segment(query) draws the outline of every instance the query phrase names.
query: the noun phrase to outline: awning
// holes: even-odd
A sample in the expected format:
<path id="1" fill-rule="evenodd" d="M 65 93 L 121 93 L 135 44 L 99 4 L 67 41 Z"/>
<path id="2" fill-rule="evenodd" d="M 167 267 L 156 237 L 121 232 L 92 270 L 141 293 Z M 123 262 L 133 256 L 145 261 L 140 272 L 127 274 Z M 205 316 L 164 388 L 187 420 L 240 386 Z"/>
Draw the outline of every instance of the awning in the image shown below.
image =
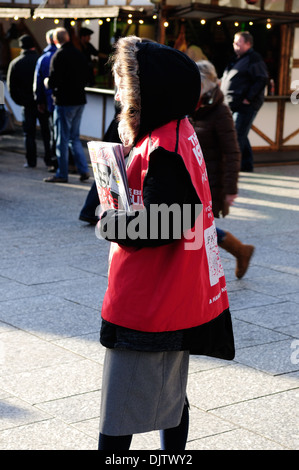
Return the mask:
<path id="1" fill-rule="evenodd" d="M 0 18 L 12 18 L 16 17 L 23 18 L 30 18 L 31 16 L 31 12 L 30 8 L 11 8 L 1 7 L 0 10 Z"/>
<path id="2" fill-rule="evenodd" d="M 297 13 L 281 11 L 275 11 L 256 9 L 250 9 L 251 5 L 247 5 L 247 8 L 228 7 L 210 4 L 202 4 L 194 2 L 188 5 L 178 6 L 172 9 L 168 17 L 172 18 L 197 19 L 197 20 L 202 18 L 208 20 L 217 19 L 223 21 L 262 21 L 270 17 L 272 23 L 283 23 L 292 22 L 294 23 L 299 21 L 299 14 Z"/>
<path id="3" fill-rule="evenodd" d="M 118 17 L 119 11 L 119 7 L 109 6 L 104 6 L 106 7 L 82 8 L 45 8 L 36 8 L 34 11 L 34 15 L 38 17 L 51 18 L 86 18 L 90 19 L 95 18 L 109 18 Z"/>

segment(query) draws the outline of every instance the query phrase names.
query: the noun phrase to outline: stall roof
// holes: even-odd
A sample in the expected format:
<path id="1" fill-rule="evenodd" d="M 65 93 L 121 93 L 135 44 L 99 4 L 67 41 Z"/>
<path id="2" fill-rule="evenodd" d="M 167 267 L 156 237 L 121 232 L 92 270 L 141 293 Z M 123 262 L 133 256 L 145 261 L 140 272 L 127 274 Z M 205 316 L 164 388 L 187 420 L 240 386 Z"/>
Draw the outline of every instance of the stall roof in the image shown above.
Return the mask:
<path id="1" fill-rule="evenodd" d="M 21 18 L 30 18 L 31 16 L 31 9 L 29 8 L 11 8 L 1 7 L 0 10 L 0 18 L 13 18 L 17 16 Z"/>
<path id="2" fill-rule="evenodd" d="M 36 8 L 33 14 L 39 17 L 50 18 L 99 18 L 118 17 L 119 13 L 119 7 L 113 6 L 104 6 L 102 7 L 92 7 L 88 8 L 83 7 L 77 8 L 61 8 L 57 7 L 51 8 L 52 7 L 40 8 Z"/>
<path id="3" fill-rule="evenodd" d="M 215 19 L 225 21 L 233 21 L 242 19 L 246 21 L 261 19 L 270 18 L 272 22 L 281 22 L 285 23 L 290 22 L 299 22 L 299 14 L 290 12 L 281 12 L 257 9 L 256 10 L 250 9 L 226 7 L 222 6 L 195 3 L 191 3 L 188 5 L 178 6 L 173 9 L 170 16 L 188 19 L 199 19 L 203 18 L 208 20 Z"/>

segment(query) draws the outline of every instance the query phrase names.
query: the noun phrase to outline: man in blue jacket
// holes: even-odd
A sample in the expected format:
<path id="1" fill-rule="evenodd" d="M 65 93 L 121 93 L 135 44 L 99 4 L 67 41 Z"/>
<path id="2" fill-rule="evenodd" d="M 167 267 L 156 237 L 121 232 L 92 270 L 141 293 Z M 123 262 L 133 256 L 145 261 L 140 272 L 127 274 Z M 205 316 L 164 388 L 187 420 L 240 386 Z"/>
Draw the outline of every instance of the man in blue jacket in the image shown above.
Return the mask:
<path id="1" fill-rule="evenodd" d="M 266 65 L 261 57 L 253 48 L 253 36 L 248 32 L 239 32 L 235 34 L 233 46 L 235 52 L 235 56 L 225 70 L 221 82 L 221 89 L 225 97 L 226 102 L 232 111 L 239 142 L 242 158 L 241 171 L 253 171 L 253 156 L 251 147 L 248 136 L 251 126 L 256 116 L 264 101 L 264 93 L 265 87 L 268 81 L 268 73 Z"/>
<path id="2" fill-rule="evenodd" d="M 46 34 L 47 45 L 36 64 L 34 80 L 34 92 L 37 103 L 38 117 L 45 149 L 45 156 L 44 160 L 46 165 L 50 167 L 53 166 L 57 166 L 55 152 L 55 148 L 53 124 L 53 118 L 54 104 L 52 96 L 52 90 L 45 87 L 44 82 L 45 78 L 49 77 L 50 62 L 53 55 L 57 49 L 54 43 L 53 34 L 54 30 L 49 30 Z"/>

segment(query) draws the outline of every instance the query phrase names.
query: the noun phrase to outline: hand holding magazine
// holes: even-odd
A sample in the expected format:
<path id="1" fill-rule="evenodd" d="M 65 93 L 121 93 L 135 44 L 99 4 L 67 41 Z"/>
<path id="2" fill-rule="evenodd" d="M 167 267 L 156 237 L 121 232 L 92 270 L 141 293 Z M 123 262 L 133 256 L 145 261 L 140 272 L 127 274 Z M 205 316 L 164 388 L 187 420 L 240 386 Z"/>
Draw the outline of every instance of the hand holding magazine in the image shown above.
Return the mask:
<path id="1" fill-rule="evenodd" d="M 115 209 L 122 209 L 128 211 L 130 211 L 131 202 L 126 171 L 123 148 L 122 144 L 98 141 L 92 141 L 87 144 L 99 197 L 102 210 Z"/>

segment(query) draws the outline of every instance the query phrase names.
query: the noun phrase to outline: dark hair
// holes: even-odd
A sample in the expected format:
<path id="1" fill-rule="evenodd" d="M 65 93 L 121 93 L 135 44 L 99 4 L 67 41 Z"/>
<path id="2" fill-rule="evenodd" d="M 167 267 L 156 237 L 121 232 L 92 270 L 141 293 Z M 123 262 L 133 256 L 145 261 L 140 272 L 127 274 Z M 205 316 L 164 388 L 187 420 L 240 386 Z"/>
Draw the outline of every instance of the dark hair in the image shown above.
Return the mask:
<path id="1" fill-rule="evenodd" d="M 250 32 L 246 31 L 240 31 L 236 33 L 235 32 L 235 36 L 242 36 L 245 42 L 250 43 L 252 47 L 253 45 L 253 37 Z"/>
<path id="2" fill-rule="evenodd" d="M 21 49 L 27 50 L 32 48 L 35 46 L 33 38 L 29 35 L 25 34 L 26 35 L 22 35 L 19 39 L 19 45 Z"/>

